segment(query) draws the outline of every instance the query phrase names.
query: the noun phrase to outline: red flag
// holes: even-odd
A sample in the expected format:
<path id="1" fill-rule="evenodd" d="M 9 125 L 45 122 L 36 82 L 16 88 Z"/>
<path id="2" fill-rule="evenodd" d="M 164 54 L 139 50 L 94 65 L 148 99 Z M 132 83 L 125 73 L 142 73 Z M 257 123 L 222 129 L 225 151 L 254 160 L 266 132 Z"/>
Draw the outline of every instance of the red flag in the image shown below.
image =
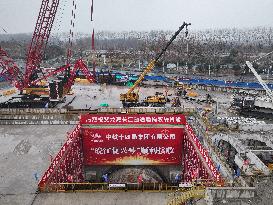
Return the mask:
<path id="1" fill-rule="evenodd" d="M 91 7 L 91 21 L 93 21 L 93 0 L 92 0 Z"/>
<path id="2" fill-rule="evenodd" d="M 94 30 L 93 28 L 92 37 L 92 50 L 95 50 L 95 43 L 94 34 Z"/>

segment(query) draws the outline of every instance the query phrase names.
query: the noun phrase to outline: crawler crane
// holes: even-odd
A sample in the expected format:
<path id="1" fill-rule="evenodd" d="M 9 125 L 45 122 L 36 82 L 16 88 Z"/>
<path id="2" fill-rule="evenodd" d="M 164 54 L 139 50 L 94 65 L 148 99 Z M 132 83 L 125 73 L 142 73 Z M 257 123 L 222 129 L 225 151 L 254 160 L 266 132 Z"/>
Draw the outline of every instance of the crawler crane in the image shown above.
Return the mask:
<path id="1" fill-rule="evenodd" d="M 81 70 L 89 82 L 95 82 L 94 78 L 89 71 L 87 66 L 82 59 L 76 60 L 73 66 L 70 62 L 71 52 L 71 48 L 68 50 L 67 63 L 63 66 L 48 74 L 45 74 L 40 67 L 48 42 L 55 19 L 57 11 L 59 6 L 60 0 L 42 0 L 39 13 L 30 45 L 28 49 L 26 62 L 25 73 L 23 74 L 19 67 L 16 64 L 0 46 L 0 77 L 10 81 L 19 90 L 22 95 L 18 97 L 21 101 L 14 106 L 23 107 L 44 107 L 44 104 L 52 104 L 56 105 L 56 103 L 65 99 L 64 97 L 69 91 L 74 82 L 77 70 Z M 51 76 L 65 72 L 66 75 L 57 79 L 52 82 L 50 82 L 48 86 L 42 85 L 38 85 L 42 80 L 46 80 Z M 0 107 L 13 107 L 12 102 L 8 102 L 6 103 L 0 104 Z M 76 9 L 75 1 L 73 1 L 73 9 Z"/>

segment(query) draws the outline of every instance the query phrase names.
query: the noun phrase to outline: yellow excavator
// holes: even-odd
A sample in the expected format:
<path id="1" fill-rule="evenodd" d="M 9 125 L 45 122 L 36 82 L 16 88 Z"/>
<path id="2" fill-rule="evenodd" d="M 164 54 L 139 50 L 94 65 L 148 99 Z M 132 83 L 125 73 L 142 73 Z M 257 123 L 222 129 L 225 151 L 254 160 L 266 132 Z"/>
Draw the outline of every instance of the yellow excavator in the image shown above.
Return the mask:
<path id="1" fill-rule="evenodd" d="M 151 71 L 154 67 L 155 65 L 166 51 L 167 49 L 172 43 L 183 29 L 186 28 L 186 35 L 188 34 L 188 30 L 187 27 L 192 24 L 188 23 L 185 23 L 185 21 L 182 26 L 175 33 L 166 45 L 162 50 L 156 57 L 156 58 L 151 61 L 139 77 L 137 81 L 134 84 L 128 91 L 128 92 L 124 94 L 120 94 L 120 100 L 123 104 L 124 107 L 130 107 L 149 106 L 150 104 L 157 105 L 164 105 L 166 104 L 166 100 L 165 96 L 161 95 L 150 96 L 145 99 L 142 103 L 139 103 L 139 96 L 138 91 L 134 93 L 135 88 L 140 85 L 140 84 L 144 79 L 145 75 Z"/>
<path id="2" fill-rule="evenodd" d="M 157 93 L 153 96 L 147 96 L 143 101 L 141 104 L 143 106 L 148 106 L 150 105 L 154 107 L 158 107 L 165 106 L 165 105 L 167 101 L 166 102 L 166 98 L 163 94 Z"/>

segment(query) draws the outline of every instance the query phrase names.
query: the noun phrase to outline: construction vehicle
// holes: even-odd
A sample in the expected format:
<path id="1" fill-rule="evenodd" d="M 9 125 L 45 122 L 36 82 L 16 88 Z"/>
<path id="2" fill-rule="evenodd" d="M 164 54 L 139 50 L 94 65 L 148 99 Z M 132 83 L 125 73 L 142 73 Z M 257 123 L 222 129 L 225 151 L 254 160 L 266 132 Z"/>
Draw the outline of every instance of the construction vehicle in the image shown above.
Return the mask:
<path id="1" fill-rule="evenodd" d="M 21 95 L 22 107 L 32 107 L 31 99 L 42 99 L 41 102 L 41 107 L 44 107 L 44 102 L 51 101 L 55 102 L 59 101 L 63 101 L 64 97 L 69 91 L 74 82 L 76 76 L 76 72 L 79 68 L 86 77 L 89 82 L 94 82 L 95 80 L 89 71 L 82 59 L 76 61 L 73 68 L 70 62 L 71 52 L 71 48 L 68 49 L 67 64 L 59 68 L 52 72 L 45 74 L 40 67 L 42 60 L 48 41 L 59 5 L 59 0 L 42 0 L 41 6 L 33 35 L 28 51 L 25 70 L 25 74 L 23 74 L 19 67 L 16 64 L 0 46 L 0 67 L 3 68 L 0 74 L 0 76 L 9 81 L 20 91 Z M 56 77 L 57 79 L 51 82 L 45 83 L 45 80 L 52 76 L 61 73 L 65 73 L 65 75 Z M 11 102 L 7 104 L 0 105 L 0 107 L 10 107 Z M 74 1 L 73 2 L 73 8 L 76 8 Z M 37 100 L 34 104 L 39 104 Z M 23 102 L 25 98 L 27 101 Z M 17 102 L 20 97 L 18 97 Z"/>
<path id="2" fill-rule="evenodd" d="M 187 88 L 186 91 L 187 92 L 186 95 L 187 97 L 194 98 L 198 97 L 199 95 L 196 91 L 191 88 Z"/>
<path id="3" fill-rule="evenodd" d="M 172 101 L 172 107 L 180 107 L 181 105 L 181 103 L 179 97 L 175 97 Z"/>
<path id="4" fill-rule="evenodd" d="M 166 98 L 163 94 L 159 93 L 157 93 L 153 96 L 149 96 L 145 98 L 141 104 L 144 106 L 149 106 L 149 105 L 153 107 L 158 107 L 163 106 L 165 105 L 167 101 L 166 102 Z"/>
<path id="5" fill-rule="evenodd" d="M 247 115 L 259 117 L 272 119 L 273 115 L 273 92 L 267 85 L 256 71 L 251 62 L 247 61 L 246 62 L 247 67 L 252 71 L 252 72 L 266 92 L 266 96 L 255 96 L 235 97 L 233 100 L 232 107 L 239 109 L 240 113 L 244 115 Z M 269 55 L 273 53 L 273 51 L 253 61 L 254 62 Z"/>
<path id="6" fill-rule="evenodd" d="M 134 92 L 135 88 L 138 87 L 143 80 L 147 73 L 148 73 L 153 69 L 155 65 L 166 51 L 168 48 L 176 38 L 183 29 L 186 28 L 186 36 L 188 33 L 187 27 L 192 24 L 188 23 L 185 23 L 185 21 L 182 26 L 175 33 L 166 45 L 162 50 L 156 57 L 154 60 L 152 60 L 141 74 L 137 80 L 134 84 L 128 91 L 128 92 L 124 94 L 120 94 L 120 100 L 122 103 L 124 107 L 131 107 L 146 106 L 152 104 L 161 105 L 165 105 L 166 101 L 167 100 L 163 100 L 162 96 L 161 95 L 149 96 L 144 102 L 140 103 L 139 102 L 139 96 L 138 92 Z M 165 99 L 165 95 L 164 98 Z"/>
<path id="7" fill-rule="evenodd" d="M 199 94 L 191 87 L 187 85 L 177 83 L 176 85 L 177 93 L 175 93 L 179 96 L 181 96 L 191 98 L 195 98 L 199 96 Z"/>
<path id="8" fill-rule="evenodd" d="M 198 103 L 209 103 L 207 104 L 215 103 L 215 101 L 210 94 L 203 95 L 199 95 L 199 93 L 195 90 L 189 86 L 188 85 L 184 85 L 178 84 L 177 86 L 177 90 L 176 95 L 180 97 L 180 96 L 184 99 L 197 102 Z"/>

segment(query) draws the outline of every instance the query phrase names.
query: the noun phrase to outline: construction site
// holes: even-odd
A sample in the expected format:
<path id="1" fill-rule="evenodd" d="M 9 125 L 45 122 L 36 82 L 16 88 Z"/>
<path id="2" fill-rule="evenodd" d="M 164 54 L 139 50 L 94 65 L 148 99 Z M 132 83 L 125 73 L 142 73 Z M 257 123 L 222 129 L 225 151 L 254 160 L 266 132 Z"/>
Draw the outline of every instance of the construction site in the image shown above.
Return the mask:
<path id="1" fill-rule="evenodd" d="M 76 49 L 76 20 L 80 0 L 66 0 L 65 4 L 70 13 L 70 19 L 62 19 L 70 23 L 65 44 L 65 54 L 58 59 L 58 66 L 45 58 L 58 13 L 64 11 L 64 2 L 60 0 L 40 0 L 41 3 L 33 33 L 23 59 L 11 57 L 6 41 L 0 41 L 0 205 L 9 205 L 91 204 L 100 205 L 125 204 L 148 205 L 181 205 L 186 204 L 209 205 L 246 205 L 273 205 L 272 195 L 273 185 L 273 81 L 270 74 L 273 63 L 271 56 L 273 51 L 267 51 L 241 62 L 245 79 L 239 78 L 235 74 L 232 80 L 226 75 L 219 76 L 216 70 L 213 71 L 216 77 L 212 77 L 212 66 L 208 64 L 208 75 L 197 75 L 196 69 L 200 64 L 191 62 L 191 28 L 195 22 L 182 22 L 175 31 L 169 33 L 164 41 L 157 43 L 155 51 L 148 51 L 149 58 L 140 60 L 141 48 L 133 54 L 132 48 L 127 52 L 115 50 L 106 51 L 98 48 L 100 39 L 96 37 L 93 13 L 96 7 L 96 0 L 90 2 L 90 21 L 93 26 L 90 36 L 90 50 Z M 175 55 L 173 48 L 182 40 L 186 47 L 181 46 L 186 60 L 182 67 L 174 63 L 165 64 L 170 56 Z M 258 63 L 266 60 L 272 66 L 262 73 L 257 71 Z"/>

